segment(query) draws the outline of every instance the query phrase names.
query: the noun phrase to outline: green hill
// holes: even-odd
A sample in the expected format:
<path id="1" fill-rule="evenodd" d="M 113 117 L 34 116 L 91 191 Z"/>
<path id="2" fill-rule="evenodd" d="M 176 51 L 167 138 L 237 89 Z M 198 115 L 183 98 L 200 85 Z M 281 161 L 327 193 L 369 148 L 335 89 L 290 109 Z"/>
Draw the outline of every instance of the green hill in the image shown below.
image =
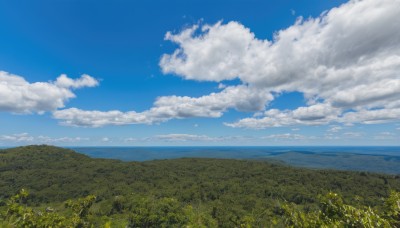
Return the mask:
<path id="1" fill-rule="evenodd" d="M 242 220 L 250 217 L 256 226 L 267 225 L 276 217 L 277 209 L 282 203 L 294 203 L 309 211 L 318 207 L 318 195 L 324 195 L 331 191 L 342 195 L 345 203 L 371 206 L 380 209 L 383 204 L 382 198 L 388 197 L 391 190 L 400 191 L 400 176 L 348 171 L 318 170 L 290 167 L 285 165 L 263 161 L 220 159 L 188 158 L 169 160 L 161 160 L 142 162 L 126 162 L 104 159 L 94 159 L 67 149 L 48 146 L 27 146 L 10 149 L 0 150 L 0 198 L 3 202 L 23 188 L 28 189 L 30 193 L 27 203 L 35 208 L 45 204 L 57 206 L 68 199 L 73 199 L 93 194 L 98 196 L 91 212 L 97 216 L 106 216 L 128 220 L 134 206 L 141 199 L 146 199 L 148 204 L 158 200 L 172 199 L 183 208 L 187 206 L 209 218 L 221 226 L 231 227 L 240 225 Z"/>

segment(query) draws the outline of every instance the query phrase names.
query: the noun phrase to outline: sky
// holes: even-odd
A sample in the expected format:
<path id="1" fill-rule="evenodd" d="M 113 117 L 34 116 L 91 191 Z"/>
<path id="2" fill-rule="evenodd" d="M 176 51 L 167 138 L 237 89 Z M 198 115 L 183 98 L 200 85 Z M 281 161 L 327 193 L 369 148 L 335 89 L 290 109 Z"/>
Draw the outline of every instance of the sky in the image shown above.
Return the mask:
<path id="1" fill-rule="evenodd" d="M 34 144 L 49 144 L 63 146 L 226 146 L 355 145 L 387 145 L 400 146 L 400 24 L 397 19 L 400 14 L 400 0 L 329 1 L 309 0 L 300 1 L 290 0 L 194 0 L 188 1 L 168 0 L 133 1 L 121 0 L 106 1 L 50 0 L 0 1 L 0 147 Z"/>

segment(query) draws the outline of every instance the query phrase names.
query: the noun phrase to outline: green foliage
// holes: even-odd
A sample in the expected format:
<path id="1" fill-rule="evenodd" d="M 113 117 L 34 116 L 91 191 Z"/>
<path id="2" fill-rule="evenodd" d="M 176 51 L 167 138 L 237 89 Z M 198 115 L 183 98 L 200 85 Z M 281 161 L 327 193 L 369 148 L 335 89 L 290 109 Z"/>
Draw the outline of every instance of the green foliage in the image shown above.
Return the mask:
<path id="1" fill-rule="evenodd" d="M 71 208 L 73 213 L 70 219 L 71 220 L 74 227 L 89 227 L 90 223 L 86 221 L 89 213 L 89 209 L 92 205 L 94 202 L 96 198 L 94 195 L 90 195 L 84 198 L 81 198 L 75 201 L 70 200 L 66 201 L 65 206 L 67 208 Z"/>
<path id="2" fill-rule="evenodd" d="M 65 205 L 67 208 L 71 208 L 75 215 L 80 218 L 86 218 L 88 214 L 88 211 L 90 207 L 94 202 L 96 198 L 94 195 L 90 195 L 86 197 L 79 199 L 76 201 L 68 200 L 65 204 Z"/>
<path id="3" fill-rule="evenodd" d="M 194 207 L 190 205 L 189 205 L 185 207 L 185 214 L 187 218 L 188 221 L 186 225 L 189 228 L 200 228 L 213 227 L 217 227 L 217 221 L 213 218 L 212 217 L 208 208 L 204 208 Z"/>
<path id="4" fill-rule="evenodd" d="M 182 226 L 188 222 L 184 211 L 180 203 L 176 199 L 170 198 L 163 198 L 154 200 L 147 198 L 143 198 L 133 202 L 130 210 L 129 227 L 161 227 Z"/>
<path id="5" fill-rule="evenodd" d="M 392 192 L 390 196 L 386 201 L 385 211 L 380 213 L 370 207 L 364 207 L 358 208 L 350 205 L 344 204 L 342 199 L 338 194 L 330 192 L 325 196 L 320 198 L 320 210 L 309 212 L 300 211 L 294 204 L 284 204 L 282 207 L 284 219 L 284 223 L 289 227 L 366 227 L 370 228 L 379 227 L 397 227 L 400 220 L 398 216 L 400 200 L 398 192 Z"/>
<path id="6" fill-rule="evenodd" d="M 87 214 L 85 214 L 92 203 L 89 202 L 93 201 L 93 196 L 89 196 L 83 199 L 79 199 L 75 202 L 71 200 L 68 201 L 68 206 L 72 208 L 73 212 L 73 216 L 67 218 L 64 216 L 59 214 L 52 209 L 48 208 L 44 211 L 34 209 L 23 204 L 28 196 L 28 192 L 23 189 L 16 195 L 11 197 L 7 202 L 5 211 L 2 211 L 1 216 L 2 223 L 0 223 L 2 226 L 9 227 L 45 227 L 43 228 L 52 227 L 91 227 L 90 222 L 86 221 Z"/>
<path id="7" fill-rule="evenodd" d="M 282 205 L 277 215 L 284 217 L 283 224 L 287 227 L 361 227 L 369 228 L 380 227 L 398 227 L 400 220 L 399 214 L 400 206 L 400 193 L 393 191 L 389 197 L 385 200 L 385 210 L 380 213 L 369 207 L 358 208 L 350 205 L 344 204 L 342 199 L 338 194 L 330 192 L 325 197 L 319 197 L 320 202 L 320 206 L 318 210 L 309 212 L 299 209 L 298 205 L 290 204 L 286 204 Z M 148 198 L 137 198 L 135 197 L 124 210 L 127 210 L 130 215 L 127 224 L 123 227 L 226 227 L 226 223 L 219 224 L 208 215 L 196 213 L 190 205 L 184 206 L 175 199 L 171 198 L 152 199 Z M 95 199 L 93 195 L 73 201 L 68 199 L 66 206 L 72 210 L 72 215 L 65 217 L 53 211 L 49 212 L 36 211 L 28 206 L 21 205 L 28 196 L 27 190 L 22 189 L 19 193 L 8 200 L 6 208 L 0 211 L 1 218 L 0 225 L 4 227 L 76 227 L 80 228 L 89 227 L 94 227 L 95 223 L 88 221 L 89 209 Z M 247 215 L 240 219 L 240 223 L 234 227 L 250 228 L 255 225 L 255 217 Z M 112 221 L 97 223 L 97 226 L 112 227 Z M 278 225 L 275 222 L 270 225 Z M 276 221 L 276 216 L 273 220 Z"/>
<path id="8" fill-rule="evenodd" d="M 1 214 L 0 227 L 102 227 L 151 227 L 265 227 L 278 226 L 307 227 L 335 226 L 340 227 L 370 227 L 390 225 L 400 227 L 399 220 L 400 208 L 399 204 L 400 176 L 371 173 L 297 168 L 269 162 L 242 160 L 191 158 L 142 162 L 123 162 L 115 160 L 95 159 L 61 148 L 46 146 L 29 146 L 4 150 L 0 150 L 0 204 Z M 29 189 L 30 195 L 26 198 L 26 191 L 13 196 L 21 189 Z M 325 197 L 316 198 L 317 194 Z M 387 198 L 385 204 L 382 198 Z"/>
<path id="9" fill-rule="evenodd" d="M 397 227 L 400 227 L 400 192 L 398 192 L 392 191 L 390 195 L 386 200 L 384 209 L 386 218 L 390 221 L 390 223 Z"/>

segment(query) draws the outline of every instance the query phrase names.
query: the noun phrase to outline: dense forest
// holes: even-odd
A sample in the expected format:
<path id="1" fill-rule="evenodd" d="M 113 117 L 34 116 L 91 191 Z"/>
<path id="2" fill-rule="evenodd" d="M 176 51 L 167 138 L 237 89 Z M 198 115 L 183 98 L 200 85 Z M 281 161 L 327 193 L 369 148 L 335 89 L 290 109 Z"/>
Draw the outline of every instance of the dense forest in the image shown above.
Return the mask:
<path id="1" fill-rule="evenodd" d="M 28 146 L 9 149 L 0 150 L 0 226 L 11 227 L 88 227 L 92 226 L 123 227 L 266 227 L 274 226 L 315 227 L 335 224 L 339 227 L 346 226 L 355 227 L 398 226 L 400 207 L 400 176 L 374 173 L 297 168 L 278 163 L 264 161 L 221 159 L 189 158 L 140 162 L 125 162 L 107 159 L 94 159 L 67 149 L 48 146 Z"/>

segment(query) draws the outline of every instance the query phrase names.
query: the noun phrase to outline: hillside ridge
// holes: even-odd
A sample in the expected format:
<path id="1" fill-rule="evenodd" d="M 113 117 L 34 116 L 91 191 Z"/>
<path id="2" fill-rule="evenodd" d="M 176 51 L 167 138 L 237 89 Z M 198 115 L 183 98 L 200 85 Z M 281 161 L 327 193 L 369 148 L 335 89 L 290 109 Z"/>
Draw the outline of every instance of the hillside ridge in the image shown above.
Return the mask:
<path id="1" fill-rule="evenodd" d="M 131 197 L 136 203 L 145 198 L 147 203 L 168 202 L 172 199 L 178 205 L 189 205 L 211 216 L 225 227 L 236 227 L 245 216 L 261 215 L 263 221 L 271 221 L 277 208 L 282 202 L 299 204 L 302 208 L 315 209 L 318 205 L 318 195 L 325 195 L 333 191 L 343 197 L 344 202 L 380 208 L 382 204 L 382 198 L 387 198 L 392 190 L 400 191 L 400 176 L 362 172 L 311 169 L 294 167 L 265 161 L 197 158 L 189 158 L 140 162 L 125 162 L 117 160 L 91 158 L 68 149 L 40 145 L 0 150 L 0 208 L 2 201 L 14 195 L 22 189 L 27 189 L 30 193 L 27 204 L 37 206 L 45 204 L 58 205 L 69 199 L 74 199 L 91 195 L 97 196 L 93 211 L 96 216 L 104 216 L 114 215 L 118 217 L 118 213 L 128 213 L 123 210 L 119 212 L 114 207 L 120 204 L 122 208 L 129 207 Z"/>

